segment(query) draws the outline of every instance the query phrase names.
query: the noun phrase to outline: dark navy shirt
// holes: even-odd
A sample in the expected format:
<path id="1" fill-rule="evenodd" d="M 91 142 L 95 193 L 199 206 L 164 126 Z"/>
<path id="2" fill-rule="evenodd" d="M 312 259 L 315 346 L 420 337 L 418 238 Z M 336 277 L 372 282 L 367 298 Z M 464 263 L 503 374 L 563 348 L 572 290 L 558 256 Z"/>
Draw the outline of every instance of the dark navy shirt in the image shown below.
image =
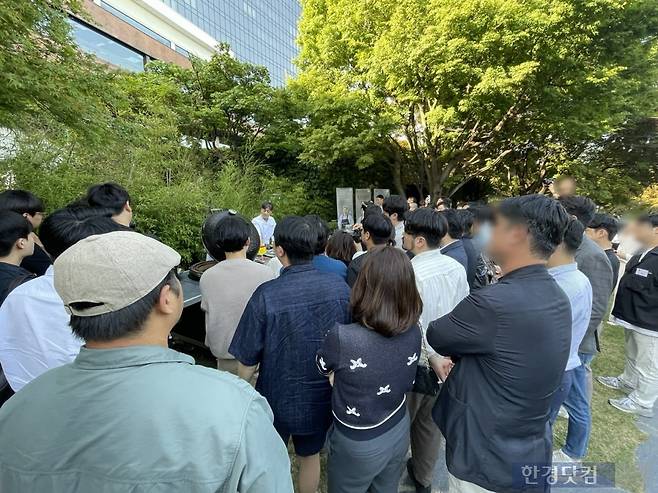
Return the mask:
<path id="1" fill-rule="evenodd" d="M 260 365 L 256 388 L 268 401 L 273 411 L 275 425 L 293 435 L 308 434 L 326 431 L 331 423 L 331 388 L 327 379 L 317 371 L 315 357 L 322 344 L 326 332 L 337 323 L 345 324 L 350 322 L 349 298 L 351 289 L 338 276 L 320 272 L 310 263 L 284 268 L 280 277 L 259 286 L 248 303 L 238 326 L 228 352 L 246 366 Z"/>
<path id="2" fill-rule="evenodd" d="M 467 273 L 469 272 L 468 257 L 462 241 L 463 240 L 455 240 L 455 241 L 445 246 L 440 249 L 441 253 L 450 257 L 459 262 L 464 268 Z"/>
<path id="3" fill-rule="evenodd" d="M 412 390 L 417 364 L 420 356 L 422 335 L 420 327 L 416 325 L 393 337 L 387 337 L 356 323 L 348 325 L 338 325 L 331 329 L 317 355 L 317 363 L 320 373 L 327 375 L 334 372 L 334 383 L 332 400 L 335 423 L 341 430 L 357 440 L 362 436 L 366 439 L 373 438 L 382 434 L 390 429 L 404 417 L 406 410 L 405 406 L 406 394 Z"/>
<path id="4" fill-rule="evenodd" d="M 3 262 L 0 262 L 0 305 L 2 304 L 11 290 L 31 278 L 36 277 L 31 272 L 19 266 Z"/>
<path id="5" fill-rule="evenodd" d="M 330 273 L 335 274 L 339 276 L 345 281 L 347 281 L 347 266 L 342 261 L 329 257 L 325 255 L 316 255 L 313 260 L 313 266 L 318 270 L 322 272 Z"/>

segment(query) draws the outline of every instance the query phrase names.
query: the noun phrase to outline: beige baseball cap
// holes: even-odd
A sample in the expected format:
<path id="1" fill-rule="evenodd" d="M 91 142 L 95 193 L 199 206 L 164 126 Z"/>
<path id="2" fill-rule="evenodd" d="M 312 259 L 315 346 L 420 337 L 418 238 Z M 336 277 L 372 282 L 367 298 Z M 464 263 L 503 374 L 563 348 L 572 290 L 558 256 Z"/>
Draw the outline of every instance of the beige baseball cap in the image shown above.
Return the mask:
<path id="1" fill-rule="evenodd" d="M 68 312 L 78 316 L 95 316 L 120 310 L 143 298 L 161 283 L 172 269 L 179 265 L 181 258 L 176 251 L 154 239 L 135 232 L 127 231 L 118 231 L 105 234 L 91 236 L 76 243 L 57 258 L 54 264 L 54 283 L 56 291 L 62 299 Z M 85 303 L 90 305 L 83 309 L 70 307 L 75 303 Z"/>

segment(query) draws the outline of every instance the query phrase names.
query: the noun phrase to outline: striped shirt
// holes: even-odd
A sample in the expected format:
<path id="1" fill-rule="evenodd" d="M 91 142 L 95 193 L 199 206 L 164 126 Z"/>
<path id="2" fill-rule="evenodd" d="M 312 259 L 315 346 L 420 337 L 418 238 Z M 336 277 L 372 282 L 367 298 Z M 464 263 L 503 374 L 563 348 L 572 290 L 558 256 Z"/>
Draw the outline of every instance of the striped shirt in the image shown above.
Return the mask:
<path id="1" fill-rule="evenodd" d="M 421 357 L 419 364 L 428 366 L 428 357 L 437 353 L 427 344 L 426 337 L 427 326 L 433 321 L 451 312 L 457 304 L 469 294 L 469 287 L 464 267 L 457 261 L 441 253 L 439 249 L 419 253 L 411 260 L 415 275 L 417 287 L 423 302 L 423 309 L 420 322 L 423 333 L 423 345 Z"/>

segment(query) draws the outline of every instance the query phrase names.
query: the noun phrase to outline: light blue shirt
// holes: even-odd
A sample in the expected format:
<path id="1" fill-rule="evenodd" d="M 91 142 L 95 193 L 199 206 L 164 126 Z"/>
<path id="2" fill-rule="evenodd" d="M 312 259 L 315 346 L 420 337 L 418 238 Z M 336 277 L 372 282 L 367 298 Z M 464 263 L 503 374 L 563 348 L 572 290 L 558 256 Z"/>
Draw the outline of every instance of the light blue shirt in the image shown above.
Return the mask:
<path id="1" fill-rule="evenodd" d="M 74 362 L 49 371 L 34 380 L 0 408 L 0 492 L 105 493 L 143 492 L 172 493 L 210 493 L 227 492 L 250 493 L 293 493 L 287 449 L 272 424 L 272 413 L 266 401 L 247 383 L 228 373 L 194 365 L 192 357 L 159 346 L 134 346 L 103 350 L 82 348 Z"/>
<path id="2" fill-rule="evenodd" d="M 252 219 L 252 223 L 256 228 L 258 230 L 261 241 L 261 244 L 270 245 L 276 225 L 276 221 L 273 217 L 269 217 L 266 221 L 261 215 L 259 215 Z"/>
<path id="3" fill-rule="evenodd" d="M 579 271 L 576 262 L 547 269 L 567 296 L 570 302 L 572 315 L 572 336 L 569 359 L 567 364 L 566 371 L 573 369 L 581 365 L 580 359 L 578 355 L 578 350 L 588 328 L 591 316 L 592 308 L 592 288 L 588 279 L 583 273 Z"/>

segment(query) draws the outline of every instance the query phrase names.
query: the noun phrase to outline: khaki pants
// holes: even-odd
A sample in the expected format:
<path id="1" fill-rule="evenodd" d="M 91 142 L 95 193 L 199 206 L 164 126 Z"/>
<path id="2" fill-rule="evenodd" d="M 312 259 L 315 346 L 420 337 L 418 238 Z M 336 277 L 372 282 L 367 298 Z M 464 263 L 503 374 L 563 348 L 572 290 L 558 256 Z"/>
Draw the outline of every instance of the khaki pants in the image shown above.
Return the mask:
<path id="1" fill-rule="evenodd" d="M 467 482 L 457 478 L 449 473 L 449 493 L 491 493 L 491 491 L 483 488 L 476 484 Z"/>
<path id="2" fill-rule="evenodd" d="M 432 410 L 438 396 L 432 396 L 411 392 L 407 396 L 407 402 L 411 423 L 410 435 L 411 439 L 411 450 L 412 454 L 411 463 L 416 480 L 424 486 L 431 486 L 435 468 L 441 450 L 444 446 L 444 439 L 432 416 Z"/>
<path id="3" fill-rule="evenodd" d="M 235 359 L 217 359 L 217 366 L 218 370 L 225 371 L 229 372 L 237 376 L 238 374 L 238 361 Z"/>
<path id="4" fill-rule="evenodd" d="M 630 399 L 642 407 L 652 409 L 658 397 L 658 338 L 642 334 L 634 330 L 625 329 L 625 338 L 626 362 L 623 374 L 618 378 L 635 390 L 629 395 Z"/>

